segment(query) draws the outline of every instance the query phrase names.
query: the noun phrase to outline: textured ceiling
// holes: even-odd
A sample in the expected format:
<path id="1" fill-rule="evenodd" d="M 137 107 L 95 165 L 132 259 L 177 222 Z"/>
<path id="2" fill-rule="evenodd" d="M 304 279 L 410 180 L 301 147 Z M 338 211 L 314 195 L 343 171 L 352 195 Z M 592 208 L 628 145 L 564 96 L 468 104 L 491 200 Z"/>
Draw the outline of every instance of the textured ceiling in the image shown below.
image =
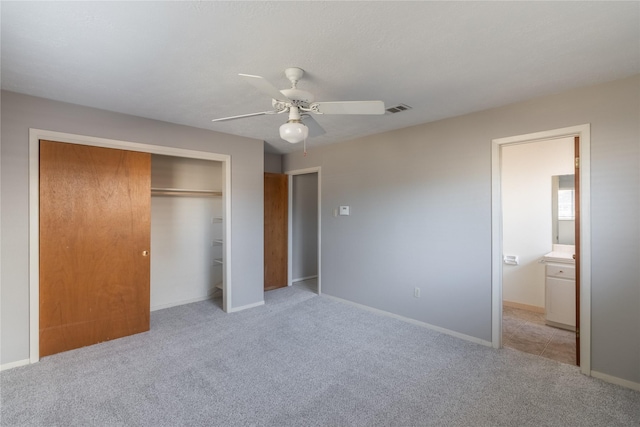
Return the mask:
<path id="1" fill-rule="evenodd" d="M 278 128 L 286 119 L 285 115 L 255 117 L 212 124 L 211 119 L 271 109 L 270 99 L 238 77 L 238 73 L 262 75 L 281 89 L 290 87 L 282 70 L 295 65 L 308 72 L 298 86 L 315 94 L 319 101 L 383 100 L 388 107 L 401 102 L 414 108 L 408 112 L 381 116 L 315 116 L 327 134 L 308 140 L 308 146 L 327 144 L 494 107 L 573 88 L 640 74 L 640 2 L 168 2 L 1 2 L 1 81 L 3 89 L 47 98 L 264 140 L 268 151 L 284 153 L 302 149 L 279 139 Z"/>

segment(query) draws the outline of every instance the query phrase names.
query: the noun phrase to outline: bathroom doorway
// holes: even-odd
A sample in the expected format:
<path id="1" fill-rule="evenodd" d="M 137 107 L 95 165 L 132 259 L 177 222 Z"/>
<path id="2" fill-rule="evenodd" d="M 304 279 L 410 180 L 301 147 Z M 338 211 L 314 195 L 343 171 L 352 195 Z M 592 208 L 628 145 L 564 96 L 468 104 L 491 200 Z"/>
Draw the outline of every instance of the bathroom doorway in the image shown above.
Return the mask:
<path id="1" fill-rule="evenodd" d="M 590 338 L 588 305 L 590 284 L 589 277 L 580 282 L 580 272 L 588 270 L 590 237 L 588 233 L 588 188 L 589 158 L 587 149 L 590 141 L 588 125 L 493 140 L 493 215 L 493 261 L 493 347 L 508 347 L 567 363 L 578 364 L 579 348 L 588 349 Z M 552 235 L 557 234 L 557 224 L 553 227 L 552 191 L 557 191 L 558 187 L 553 188 L 554 176 L 573 175 L 577 183 L 587 183 L 581 187 L 585 201 L 575 199 L 576 207 L 582 206 L 582 216 L 574 219 L 587 233 L 579 232 L 574 242 L 559 243 Z M 581 368 L 584 373 L 590 372 L 590 353 L 583 352 Z M 579 160 L 583 169 L 576 170 L 575 149 L 588 154 Z M 558 300 L 557 296 L 574 298 L 569 302 Z M 580 263 L 580 247 L 587 257 Z M 578 332 L 583 337 L 582 343 L 576 339 Z M 564 307 L 558 317 L 558 307 Z M 584 299 L 579 298 L 581 288 Z M 567 228 L 567 224 L 562 224 L 560 228 Z M 587 326 L 579 330 L 581 324 Z"/>
<path id="2" fill-rule="evenodd" d="M 575 253 L 574 236 L 563 236 L 563 245 L 558 244 L 559 230 L 573 229 L 574 221 L 573 212 L 568 213 L 559 220 L 553 209 L 558 203 L 557 198 L 559 177 L 570 178 L 561 180 L 573 182 L 574 162 L 574 142 L 573 137 L 555 139 L 503 146 L 501 159 L 503 214 L 503 337 L 503 346 L 565 363 L 576 364 L 575 315 L 575 280 L 561 279 L 545 275 L 546 271 L 557 271 L 549 268 L 546 255 L 564 249 L 568 255 L 563 272 L 575 269 L 575 260 L 571 257 Z M 566 282 L 567 289 L 560 289 L 567 301 L 558 301 L 557 292 L 549 283 L 562 287 Z M 552 313 L 559 312 L 561 322 L 555 322 Z M 551 303 L 550 296 L 556 299 Z"/>

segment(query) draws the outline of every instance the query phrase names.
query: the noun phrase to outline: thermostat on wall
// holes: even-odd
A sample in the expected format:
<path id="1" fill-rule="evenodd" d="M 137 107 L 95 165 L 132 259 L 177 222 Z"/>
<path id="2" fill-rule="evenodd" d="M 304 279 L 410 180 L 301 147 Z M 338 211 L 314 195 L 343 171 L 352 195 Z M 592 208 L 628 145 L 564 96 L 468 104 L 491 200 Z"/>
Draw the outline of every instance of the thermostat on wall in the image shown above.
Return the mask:
<path id="1" fill-rule="evenodd" d="M 339 213 L 340 216 L 349 216 L 350 214 L 350 207 L 348 206 L 340 206 Z"/>

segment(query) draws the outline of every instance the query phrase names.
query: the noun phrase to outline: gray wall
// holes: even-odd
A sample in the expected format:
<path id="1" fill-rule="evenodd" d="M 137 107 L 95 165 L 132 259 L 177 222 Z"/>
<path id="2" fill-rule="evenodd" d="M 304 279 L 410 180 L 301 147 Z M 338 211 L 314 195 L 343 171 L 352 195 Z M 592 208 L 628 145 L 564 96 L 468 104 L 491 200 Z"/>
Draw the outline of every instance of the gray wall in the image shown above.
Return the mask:
<path id="1" fill-rule="evenodd" d="M 282 173 L 282 160 L 283 156 L 279 154 L 268 153 L 264 152 L 264 172 L 273 173 Z"/>
<path id="2" fill-rule="evenodd" d="M 640 75 L 630 78 L 441 121 L 362 138 L 346 143 L 311 149 L 306 157 L 287 155 L 284 159 L 284 170 L 293 170 L 316 166 L 322 166 L 322 288 L 325 293 L 415 319 L 485 340 L 491 341 L 491 139 L 591 123 L 592 347 L 592 370 L 640 383 L 640 128 Z M 340 205 L 351 205 L 352 216 L 334 218 L 332 212 Z M 415 286 L 422 288 L 422 298 L 412 297 Z"/>
<path id="3" fill-rule="evenodd" d="M 318 198 L 318 173 L 310 174 L 294 175 L 292 181 L 292 280 L 317 276 L 317 241 L 318 224 L 317 220 Z"/>
<path id="4" fill-rule="evenodd" d="M 1 365 L 29 358 L 29 315 L 28 178 L 29 128 L 35 128 L 98 137 L 231 155 L 232 215 L 232 308 L 263 301 L 263 141 L 256 140 L 74 105 L 2 91 L 1 96 L 1 133 L 2 139 L 1 156 L 1 207 L 2 258 L 1 287 L 1 321 L 0 338 L 2 345 L 0 360 Z"/>

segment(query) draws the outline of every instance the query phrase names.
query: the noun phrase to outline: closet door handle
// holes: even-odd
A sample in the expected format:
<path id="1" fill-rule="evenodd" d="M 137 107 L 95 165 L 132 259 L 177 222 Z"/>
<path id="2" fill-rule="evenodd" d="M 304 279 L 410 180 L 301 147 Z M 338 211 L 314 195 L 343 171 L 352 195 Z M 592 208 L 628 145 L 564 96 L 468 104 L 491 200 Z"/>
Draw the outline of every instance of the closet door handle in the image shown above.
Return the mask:
<path id="1" fill-rule="evenodd" d="M 145 251 L 147 250 L 143 251 L 142 252 L 142 256 L 147 257 L 149 255 L 149 251 Z"/>

